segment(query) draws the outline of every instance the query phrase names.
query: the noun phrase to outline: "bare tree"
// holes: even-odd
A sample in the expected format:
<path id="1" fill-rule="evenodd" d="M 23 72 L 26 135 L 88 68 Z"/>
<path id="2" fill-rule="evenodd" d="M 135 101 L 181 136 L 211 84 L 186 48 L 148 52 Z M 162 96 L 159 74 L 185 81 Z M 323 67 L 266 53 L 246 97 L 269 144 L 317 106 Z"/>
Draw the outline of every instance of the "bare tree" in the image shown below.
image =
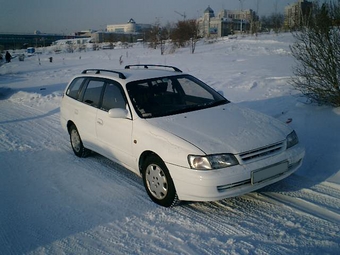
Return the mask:
<path id="1" fill-rule="evenodd" d="M 154 48 L 152 49 L 160 48 L 161 52 L 161 55 L 163 55 L 165 50 L 165 42 L 170 36 L 170 24 L 167 24 L 167 26 L 163 27 L 162 28 L 159 22 L 156 22 L 149 31 L 147 31 L 146 35 L 145 33 L 146 39 L 149 43 L 149 47 Z"/>
<path id="2" fill-rule="evenodd" d="M 159 38 L 158 36 L 160 29 L 161 28 L 159 23 L 155 23 L 149 31 L 147 31 L 145 36 L 147 41 L 149 42 L 149 47 L 156 49 L 158 44 L 158 40 Z"/>
<path id="3" fill-rule="evenodd" d="M 262 31 L 269 31 L 273 30 L 275 33 L 279 33 L 280 29 L 283 27 L 284 19 L 284 15 L 280 13 L 273 13 L 269 16 L 261 16 L 261 20 L 260 20 Z"/>
<path id="4" fill-rule="evenodd" d="M 184 47 L 188 45 L 189 44 L 191 48 L 191 53 L 194 53 L 195 51 L 196 44 L 199 38 L 198 34 L 198 32 L 199 34 L 197 21 L 194 19 L 190 19 L 192 20 L 179 21 L 171 34 L 171 38 L 173 42 L 173 44 L 177 47 Z"/>
<path id="5" fill-rule="evenodd" d="M 258 14 L 259 10 L 259 6 L 260 0 L 256 0 L 256 15 L 252 15 L 251 22 L 251 32 L 253 35 L 254 33 L 256 37 L 257 36 L 260 28 L 260 23 Z"/>
<path id="6" fill-rule="evenodd" d="M 317 2 L 315 4 L 309 18 L 306 22 L 306 25 L 302 27 L 300 31 L 292 32 L 296 41 L 291 47 L 292 54 L 298 62 L 298 64 L 294 71 L 295 76 L 292 80 L 292 85 L 298 90 L 315 102 L 335 106 L 340 106 L 340 28 L 338 23 L 340 19 L 340 4 L 339 1 L 337 3 L 333 2 L 325 3 L 320 6 Z"/>

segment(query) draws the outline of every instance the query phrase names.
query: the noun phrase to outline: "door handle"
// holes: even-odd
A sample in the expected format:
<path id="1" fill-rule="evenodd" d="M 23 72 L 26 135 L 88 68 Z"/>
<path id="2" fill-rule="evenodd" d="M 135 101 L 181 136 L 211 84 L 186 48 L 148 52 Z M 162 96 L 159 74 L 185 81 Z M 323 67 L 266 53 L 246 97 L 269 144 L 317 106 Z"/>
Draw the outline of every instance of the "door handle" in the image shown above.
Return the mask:
<path id="1" fill-rule="evenodd" d="M 77 116 L 79 112 L 78 109 L 75 109 L 74 112 Z"/>
<path id="2" fill-rule="evenodd" d="M 97 123 L 100 125 L 103 125 L 103 120 L 101 119 L 97 119 Z"/>

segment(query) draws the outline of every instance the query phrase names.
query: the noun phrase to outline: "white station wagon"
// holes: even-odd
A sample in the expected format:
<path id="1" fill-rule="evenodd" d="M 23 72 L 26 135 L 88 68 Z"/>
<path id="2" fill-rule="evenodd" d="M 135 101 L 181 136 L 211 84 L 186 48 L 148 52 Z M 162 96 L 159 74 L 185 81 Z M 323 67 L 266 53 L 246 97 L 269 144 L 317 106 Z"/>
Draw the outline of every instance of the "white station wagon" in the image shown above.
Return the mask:
<path id="1" fill-rule="evenodd" d="M 184 73 L 176 67 L 159 65 L 130 65 L 121 70 L 111 70 L 93 69 L 85 70 L 71 81 L 66 88 L 61 105 L 61 125 L 69 133 L 72 149 L 77 156 L 86 157 L 90 151 L 94 151 L 120 164 L 141 176 L 147 193 L 154 202 L 164 207 L 174 206 L 179 200 L 200 201 L 212 201 L 240 195 L 253 191 L 286 178 L 301 166 L 305 152 L 298 140 L 296 133 L 286 124 L 276 119 L 232 103 L 206 84 L 193 76 Z"/>

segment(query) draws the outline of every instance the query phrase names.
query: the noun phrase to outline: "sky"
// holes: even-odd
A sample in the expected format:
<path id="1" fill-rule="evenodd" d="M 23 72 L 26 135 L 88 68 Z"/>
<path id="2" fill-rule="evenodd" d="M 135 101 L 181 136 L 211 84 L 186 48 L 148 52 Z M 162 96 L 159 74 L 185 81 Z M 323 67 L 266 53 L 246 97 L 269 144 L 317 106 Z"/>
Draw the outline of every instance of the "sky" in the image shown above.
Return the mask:
<path id="1" fill-rule="evenodd" d="M 108 24 L 124 24 L 132 17 L 137 23 L 150 24 L 155 24 L 157 20 L 162 24 L 169 22 L 176 22 L 184 18 L 179 14 L 185 14 L 188 19 L 196 19 L 202 16 L 205 9 L 209 6 L 214 10 L 216 15 L 222 9 L 236 10 L 241 8 L 241 0 L 24 0 L 0 0 L 0 33 L 32 33 L 37 30 L 46 33 L 71 34 L 78 31 L 90 29 L 99 30 L 105 29 Z M 258 10 L 259 16 L 268 15 L 277 11 L 283 13 L 286 5 L 296 2 L 298 0 L 243 0 L 243 9 L 249 9 Z"/>

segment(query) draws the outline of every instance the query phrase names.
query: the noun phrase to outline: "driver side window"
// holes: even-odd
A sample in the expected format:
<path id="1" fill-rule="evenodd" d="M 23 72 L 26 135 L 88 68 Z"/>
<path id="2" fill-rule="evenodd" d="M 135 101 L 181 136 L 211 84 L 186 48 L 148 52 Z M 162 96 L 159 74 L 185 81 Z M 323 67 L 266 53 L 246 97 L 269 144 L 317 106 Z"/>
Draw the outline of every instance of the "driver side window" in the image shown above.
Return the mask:
<path id="1" fill-rule="evenodd" d="M 108 111 L 113 108 L 119 108 L 126 109 L 126 101 L 119 84 L 112 82 L 108 83 L 106 83 L 106 84 L 103 97 L 101 109 L 107 111 Z"/>

